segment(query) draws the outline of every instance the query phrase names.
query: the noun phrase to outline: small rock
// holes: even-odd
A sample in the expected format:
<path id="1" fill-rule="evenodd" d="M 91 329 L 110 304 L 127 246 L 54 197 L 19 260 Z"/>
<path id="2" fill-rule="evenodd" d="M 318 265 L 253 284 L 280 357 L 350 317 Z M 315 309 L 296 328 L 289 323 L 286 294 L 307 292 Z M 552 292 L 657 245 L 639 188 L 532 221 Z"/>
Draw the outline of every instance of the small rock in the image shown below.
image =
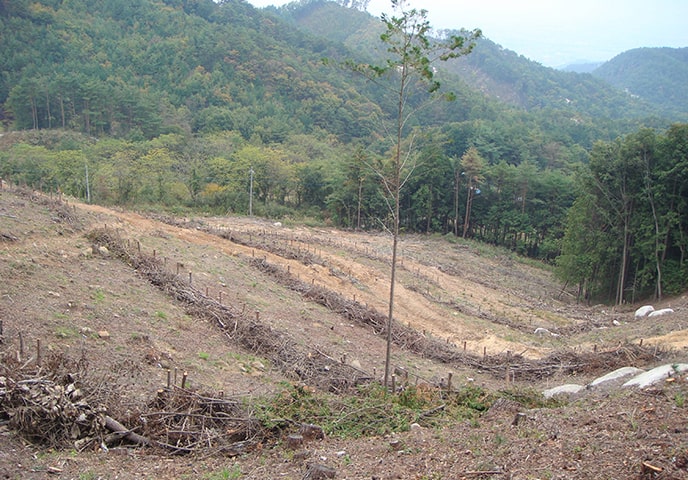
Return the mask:
<path id="1" fill-rule="evenodd" d="M 109 251 L 107 247 L 103 246 L 99 246 L 101 247 L 98 247 L 98 251 L 101 255 L 105 256 L 109 255 Z"/>
<path id="2" fill-rule="evenodd" d="M 60 293 L 52 291 L 48 291 L 48 296 L 59 298 L 61 296 Z"/>
<path id="3" fill-rule="evenodd" d="M 98 331 L 98 337 L 102 339 L 109 339 L 111 335 L 110 334 L 107 330 L 102 330 Z"/>
<path id="4" fill-rule="evenodd" d="M 389 442 L 390 448 L 394 451 L 400 451 L 404 449 L 404 445 L 403 442 L 397 439 L 394 439 Z"/>

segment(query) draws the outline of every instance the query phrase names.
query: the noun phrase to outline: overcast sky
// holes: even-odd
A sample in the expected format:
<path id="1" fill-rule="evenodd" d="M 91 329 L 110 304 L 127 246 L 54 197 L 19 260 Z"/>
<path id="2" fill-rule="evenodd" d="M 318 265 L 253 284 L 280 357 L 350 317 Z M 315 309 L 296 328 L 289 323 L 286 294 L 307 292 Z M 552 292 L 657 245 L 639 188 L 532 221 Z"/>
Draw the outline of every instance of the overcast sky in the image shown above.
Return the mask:
<path id="1" fill-rule="evenodd" d="M 431 25 L 438 29 L 480 28 L 484 36 L 506 48 L 547 66 L 557 67 L 581 61 L 606 61 L 627 50 L 640 47 L 688 47 L 688 0 L 454 0 L 409 0 L 413 7 L 427 10 Z M 383 12 L 392 13 L 390 0 L 370 0 L 368 12 L 378 17 Z M 246 0 L 256 7 L 289 3 L 289 0 Z"/>

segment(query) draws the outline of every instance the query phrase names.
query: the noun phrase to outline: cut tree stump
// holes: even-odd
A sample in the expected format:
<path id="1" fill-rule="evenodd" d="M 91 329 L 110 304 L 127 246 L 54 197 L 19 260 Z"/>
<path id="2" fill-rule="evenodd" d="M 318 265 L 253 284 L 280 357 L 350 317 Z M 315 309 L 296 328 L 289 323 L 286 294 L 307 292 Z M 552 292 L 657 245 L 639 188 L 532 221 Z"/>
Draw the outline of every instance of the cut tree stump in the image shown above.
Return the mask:
<path id="1" fill-rule="evenodd" d="M 319 464 L 310 464 L 305 474 L 302 478 L 302 480 L 322 480 L 326 479 L 335 478 L 336 472 L 334 468 Z"/>

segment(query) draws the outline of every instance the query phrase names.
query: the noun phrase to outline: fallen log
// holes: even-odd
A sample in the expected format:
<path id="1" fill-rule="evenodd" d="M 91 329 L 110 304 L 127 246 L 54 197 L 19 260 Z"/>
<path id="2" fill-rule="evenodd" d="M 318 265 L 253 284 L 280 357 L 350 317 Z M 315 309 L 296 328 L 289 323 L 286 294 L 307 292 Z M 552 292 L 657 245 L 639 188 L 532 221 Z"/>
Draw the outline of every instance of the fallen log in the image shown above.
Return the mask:
<path id="1" fill-rule="evenodd" d="M 149 439 L 130 430 L 116 420 L 109 416 L 105 416 L 105 426 L 111 431 L 122 435 L 126 439 L 138 445 L 149 446 L 151 445 L 151 441 Z"/>

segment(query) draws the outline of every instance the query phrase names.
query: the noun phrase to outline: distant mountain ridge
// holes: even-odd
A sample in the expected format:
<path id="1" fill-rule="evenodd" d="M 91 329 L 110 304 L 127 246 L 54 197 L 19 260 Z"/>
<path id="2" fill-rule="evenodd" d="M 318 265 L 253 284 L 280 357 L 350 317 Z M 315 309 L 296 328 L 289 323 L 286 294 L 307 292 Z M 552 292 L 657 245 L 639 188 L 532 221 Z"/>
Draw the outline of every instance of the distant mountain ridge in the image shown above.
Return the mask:
<path id="1" fill-rule="evenodd" d="M 612 118 L 627 117 L 670 116 L 682 120 L 688 119 L 688 95 L 683 95 L 684 101 L 677 103 L 674 95 L 666 95 L 667 88 L 675 88 L 669 78 L 683 78 L 682 67 L 677 58 L 673 66 L 667 61 L 659 62 L 667 71 L 651 74 L 643 80 L 641 72 L 654 70 L 649 66 L 639 71 L 639 79 L 632 87 L 655 80 L 654 87 L 647 87 L 655 93 L 651 96 L 642 88 L 639 94 L 610 75 L 605 75 L 605 64 L 583 64 L 559 70 L 544 66 L 485 38 L 481 38 L 470 55 L 443 66 L 456 75 L 470 87 L 501 102 L 529 110 L 571 108 L 589 115 Z M 352 8 L 343 7 L 336 2 L 321 0 L 295 3 L 274 10 L 279 16 L 311 35 L 320 36 L 339 42 L 362 55 L 376 56 L 371 46 L 376 44 L 382 26 L 377 18 Z M 458 33 L 448 29 L 439 33 Z M 652 56 L 647 56 L 647 61 L 652 63 Z M 620 56 L 607 63 L 615 63 Z M 688 89 L 688 80 L 682 86 Z"/>
<path id="2" fill-rule="evenodd" d="M 606 62 L 592 62 L 582 61 L 568 64 L 558 68 L 560 70 L 568 72 L 581 73 L 591 73 Z"/>
<path id="3" fill-rule="evenodd" d="M 609 83 L 619 89 L 659 106 L 668 111 L 683 112 L 688 111 L 688 47 L 680 48 L 640 48 L 623 52 L 593 71 L 592 75 Z"/>

